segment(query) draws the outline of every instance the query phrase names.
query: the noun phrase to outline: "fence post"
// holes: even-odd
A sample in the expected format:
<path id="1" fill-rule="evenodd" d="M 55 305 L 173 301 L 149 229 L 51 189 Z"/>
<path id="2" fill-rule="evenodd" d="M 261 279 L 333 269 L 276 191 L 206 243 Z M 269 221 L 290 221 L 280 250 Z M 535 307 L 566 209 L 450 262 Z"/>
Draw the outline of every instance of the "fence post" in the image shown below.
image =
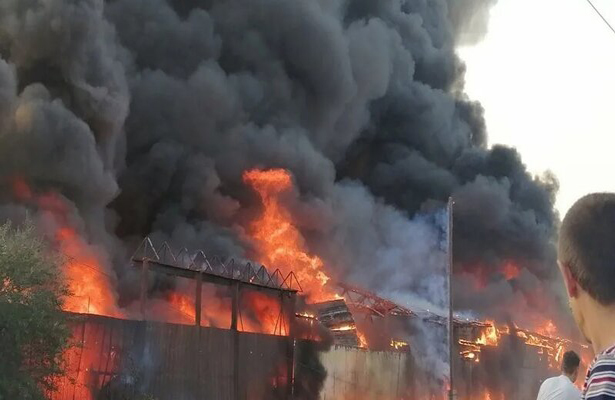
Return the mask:
<path id="1" fill-rule="evenodd" d="M 287 356 L 287 399 L 289 400 L 293 399 L 294 393 L 294 376 L 295 370 L 294 366 L 295 362 L 295 309 L 296 293 L 290 293 L 289 296 L 288 315 L 287 313 L 288 323 Z M 284 299 L 285 293 L 281 293 L 282 299 Z"/>
<path id="2" fill-rule="evenodd" d="M 202 272 L 199 271 L 197 275 L 196 283 L 195 308 L 195 325 L 198 327 L 202 326 L 201 325 L 201 301 L 202 279 Z"/>
<path id="3" fill-rule="evenodd" d="M 140 311 L 142 320 L 146 320 L 146 306 L 148 283 L 148 271 L 149 267 L 147 258 L 143 258 L 142 263 L 141 273 L 140 288 Z"/>
<path id="4" fill-rule="evenodd" d="M 237 400 L 241 400 L 240 391 L 240 379 L 239 375 L 240 371 L 239 367 L 240 363 L 239 358 L 240 358 L 238 320 L 240 297 L 240 286 L 239 282 L 235 282 L 231 287 L 232 293 L 232 304 L 231 327 L 234 336 L 233 351 L 233 374 L 235 398 Z"/>

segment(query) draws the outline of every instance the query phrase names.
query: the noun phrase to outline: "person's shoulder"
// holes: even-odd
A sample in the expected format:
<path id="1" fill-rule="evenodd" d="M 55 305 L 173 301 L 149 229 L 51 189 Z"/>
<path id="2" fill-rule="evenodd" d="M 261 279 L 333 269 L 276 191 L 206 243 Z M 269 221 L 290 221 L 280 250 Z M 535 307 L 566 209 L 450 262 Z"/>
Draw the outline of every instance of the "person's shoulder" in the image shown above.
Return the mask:
<path id="1" fill-rule="evenodd" d="M 556 377 L 551 377 L 546 379 L 542 382 L 541 387 L 545 387 L 553 384 L 557 382 L 559 378 L 558 376 L 554 376 Z"/>
<path id="2" fill-rule="evenodd" d="M 557 377 L 552 377 L 544 380 L 540 386 L 537 398 L 537 400 L 541 400 L 545 399 L 546 394 L 552 390 L 556 382 L 555 382 Z"/>
<path id="3" fill-rule="evenodd" d="M 597 355 L 595 359 L 595 363 L 596 363 L 602 360 L 615 360 L 615 347 L 613 347 Z"/>
<path id="4" fill-rule="evenodd" d="M 551 377 L 544 380 L 540 386 L 539 391 L 539 395 L 544 395 L 544 393 L 548 392 L 561 385 L 559 381 L 559 376 L 554 376 L 556 377 Z M 539 396 L 538 399 L 541 399 L 541 396 Z"/>
<path id="5" fill-rule="evenodd" d="M 597 355 L 591 367 L 590 375 L 600 372 L 605 371 L 605 372 L 610 371 L 615 371 L 615 352 L 605 352 Z"/>
<path id="6" fill-rule="evenodd" d="M 580 396 L 582 392 L 581 391 L 570 379 L 566 378 L 566 387 L 567 393 L 573 397 L 570 398 L 580 398 Z"/>
<path id="7" fill-rule="evenodd" d="M 596 398 L 605 399 L 615 399 L 615 352 L 611 351 L 607 351 L 598 355 L 595 359 L 590 371 L 586 384 L 585 398 L 588 399 Z"/>

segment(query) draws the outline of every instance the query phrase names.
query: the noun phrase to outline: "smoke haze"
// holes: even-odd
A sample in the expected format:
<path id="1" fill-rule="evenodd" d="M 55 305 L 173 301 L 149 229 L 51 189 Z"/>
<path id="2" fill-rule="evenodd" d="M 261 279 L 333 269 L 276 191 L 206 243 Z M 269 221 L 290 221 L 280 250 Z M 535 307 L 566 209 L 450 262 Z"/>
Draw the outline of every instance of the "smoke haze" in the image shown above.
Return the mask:
<path id="1" fill-rule="evenodd" d="M 456 44 L 476 42 L 486 32 L 488 13 L 495 0 L 335 0 L 204 0 L 195 2 L 163 0 L 5 0 L 0 5 L 0 180 L 4 187 L 0 201 L 0 218 L 20 219 L 37 208 L 12 195 L 11 182 L 20 176 L 39 192 L 56 191 L 68 206 L 73 227 L 99 252 L 122 289 L 127 257 L 145 235 L 170 241 L 175 247 L 201 248 L 210 254 L 251 258 L 253 246 L 245 228 L 260 208 L 257 196 L 242 183 L 242 173 L 249 168 L 285 168 L 291 171 L 298 187 L 287 203 L 311 250 L 322 257 L 331 276 L 364 285 L 403 304 L 443 309 L 446 304 L 444 229 L 447 217 L 440 211 L 451 194 L 455 199 L 456 308 L 487 316 L 504 317 L 509 309 L 529 324 L 536 313 L 559 318 L 561 306 L 553 241 L 558 217 L 552 206 L 558 185 L 554 176 L 531 177 L 516 150 L 498 145 L 489 149 L 482 107 L 463 93 L 464 65 L 455 53 Z"/>

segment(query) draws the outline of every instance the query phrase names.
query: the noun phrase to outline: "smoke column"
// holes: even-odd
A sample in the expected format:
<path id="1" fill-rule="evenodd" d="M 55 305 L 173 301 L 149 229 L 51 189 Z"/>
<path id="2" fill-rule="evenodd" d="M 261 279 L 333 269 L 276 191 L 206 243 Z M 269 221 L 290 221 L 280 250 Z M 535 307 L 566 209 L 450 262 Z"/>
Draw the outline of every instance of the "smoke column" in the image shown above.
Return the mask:
<path id="1" fill-rule="evenodd" d="M 245 228 L 260 207 L 258 196 L 242 182 L 242 173 L 250 168 L 285 168 L 292 172 L 298 190 L 287 202 L 309 247 L 325 261 L 329 275 L 362 285 L 407 305 L 415 304 L 436 310 L 443 306 L 445 255 L 440 249 L 444 218 L 438 212 L 451 194 L 455 199 L 455 305 L 483 316 L 504 317 L 512 309 L 519 324 L 532 323 L 534 315 L 549 315 L 560 324 L 561 297 L 555 275 L 554 235 L 558 217 L 552 206 L 558 183 L 553 176 L 535 177 L 528 172 L 515 148 L 488 146 L 482 107 L 463 93 L 465 66 L 454 52 L 456 44 L 477 42 L 486 30 L 488 13 L 495 0 L 108 0 L 4 0 L 0 6 L 0 218 L 20 221 L 28 210 L 36 216 L 38 210 L 11 194 L 10 184 L 16 176 L 24 179 L 37 191 L 55 191 L 68 206 L 71 224 L 100 255 L 109 273 L 117 278 L 118 302 L 128 304 L 133 300 L 125 264 L 130 252 L 145 235 L 219 255 L 250 258 L 253 246 Z"/>

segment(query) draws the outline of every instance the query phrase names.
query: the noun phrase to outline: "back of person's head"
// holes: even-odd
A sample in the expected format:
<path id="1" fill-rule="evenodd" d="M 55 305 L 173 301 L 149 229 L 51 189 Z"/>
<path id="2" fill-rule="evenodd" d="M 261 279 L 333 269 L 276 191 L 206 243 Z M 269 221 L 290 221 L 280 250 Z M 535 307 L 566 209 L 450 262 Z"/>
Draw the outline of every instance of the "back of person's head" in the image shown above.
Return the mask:
<path id="1" fill-rule="evenodd" d="M 572 351 L 567 351 L 569 352 L 564 353 L 562 363 L 562 371 L 568 375 L 572 375 L 576 373 L 578 369 L 580 363 L 580 359 L 576 352 Z"/>
<path id="2" fill-rule="evenodd" d="M 604 305 L 610 305 L 615 303 L 615 243 L 615 193 L 594 193 L 586 196 L 577 201 L 568 212 L 563 220 L 560 232 L 558 250 L 558 257 L 560 262 L 568 267 L 570 272 L 581 288 L 595 300 Z"/>

